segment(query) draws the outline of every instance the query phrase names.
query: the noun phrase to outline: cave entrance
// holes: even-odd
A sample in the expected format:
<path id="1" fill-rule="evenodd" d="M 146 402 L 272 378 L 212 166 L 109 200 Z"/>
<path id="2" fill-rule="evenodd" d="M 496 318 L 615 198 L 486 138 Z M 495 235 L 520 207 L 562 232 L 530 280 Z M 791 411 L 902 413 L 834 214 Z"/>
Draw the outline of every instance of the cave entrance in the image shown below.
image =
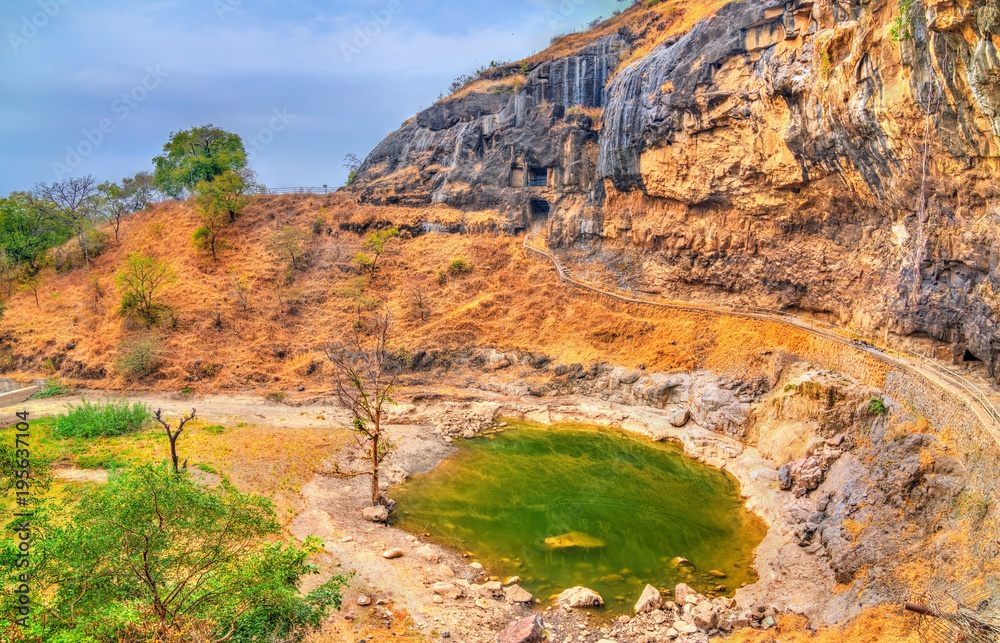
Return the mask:
<path id="1" fill-rule="evenodd" d="M 963 353 L 962 361 L 966 363 L 979 362 L 982 361 L 967 349 Z"/>
<path id="2" fill-rule="evenodd" d="M 531 220 L 547 218 L 550 212 L 551 207 L 549 202 L 543 199 L 531 199 L 530 204 Z"/>
<path id="3" fill-rule="evenodd" d="M 530 167 L 528 175 L 528 183 L 529 187 L 543 187 L 547 186 L 548 180 L 548 172 L 547 168 Z"/>

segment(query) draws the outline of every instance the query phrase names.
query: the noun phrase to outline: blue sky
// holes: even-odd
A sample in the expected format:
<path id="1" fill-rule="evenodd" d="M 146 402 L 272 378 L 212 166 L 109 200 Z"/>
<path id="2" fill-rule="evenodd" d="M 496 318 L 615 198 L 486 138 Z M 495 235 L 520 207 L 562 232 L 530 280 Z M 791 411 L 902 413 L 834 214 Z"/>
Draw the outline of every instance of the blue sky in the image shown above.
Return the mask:
<path id="1" fill-rule="evenodd" d="M 506 0 L 502 2 L 391 0 L 332 2 L 302 0 L 3 0 L 0 11 L 0 195 L 70 175 L 90 174 L 113 181 L 151 167 L 151 161 L 172 132 L 209 122 L 240 134 L 254 151 L 251 165 L 269 187 L 342 184 L 346 174 L 341 161 L 348 152 L 362 156 L 415 112 L 431 105 L 455 77 L 495 60 L 519 59 L 545 48 L 553 34 L 574 30 L 622 5 L 614 0 Z"/>

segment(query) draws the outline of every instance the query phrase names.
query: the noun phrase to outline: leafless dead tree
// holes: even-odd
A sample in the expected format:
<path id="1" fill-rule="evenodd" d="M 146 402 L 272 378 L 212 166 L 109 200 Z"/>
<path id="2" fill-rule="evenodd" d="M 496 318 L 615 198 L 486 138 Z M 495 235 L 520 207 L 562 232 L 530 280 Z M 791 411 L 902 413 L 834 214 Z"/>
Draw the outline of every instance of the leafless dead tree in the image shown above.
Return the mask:
<path id="1" fill-rule="evenodd" d="M 391 450 L 391 446 L 387 440 L 383 424 L 387 406 L 396 403 L 392 400 L 399 372 L 399 365 L 389 351 L 388 344 L 392 334 L 393 325 L 391 312 L 387 309 L 383 315 L 376 314 L 368 328 L 355 326 L 350 338 L 327 348 L 327 355 L 334 367 L 335 395 L 340 406 L 350 413 L 352 420 L 352 428 L 363 438 L 366 456 L 371 466 L 371 498 L 373 506 L 379 504 L 382 500 L 379 485 L 379 471 L 381 463 Z"/>
<path id="2" fill-rule="evenodd" d="M 180 468 L 178 464 L 178 457 L 176 449 L 176 443 L 177 439 L 184 429 L 185 424 L 195 418 L 195 409 L 193 408 L 190 415 L 183 417 L 176 431 L 172 431 L 171 425 L 164 420 L 160 408 L 155 412 L 154 417 L 164 428 L 168 437 L 170 444 L 173 466 L 175 474 L 179 474 Z M 187 458 L 183 468 L 187 469 Z"/>

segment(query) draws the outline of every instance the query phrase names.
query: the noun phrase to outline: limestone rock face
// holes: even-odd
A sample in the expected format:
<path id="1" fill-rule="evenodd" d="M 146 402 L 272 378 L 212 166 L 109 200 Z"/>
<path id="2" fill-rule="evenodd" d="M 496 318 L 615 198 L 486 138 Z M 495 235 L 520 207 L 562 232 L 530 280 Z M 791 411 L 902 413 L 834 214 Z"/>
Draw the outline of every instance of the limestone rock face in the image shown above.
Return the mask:
<path id="1" fill-rule="evenodd" d="M 858 0 L 791 0 L 785 3 L 731 2 L 681 36 L 667 38 L 642 57 L 621 66 L 638 41 L 628 29 L 595 32 L 592 40 L 529 61 L 524 77 L 518 64 L 497 67 L 463 90 L 436 103 L 389 136 L 368 155 L 351 188 L 362 202 L 416 205 L 442 203 L 461 208 L 500 210 L 510 233 L 536 227 L 554 248 L 571 249 L 575 257 L 599 254 L 619 284 L 641 291 L 805 312 L 898 345 L 957 359 L 967 351 L 1000 374 L 1000 262 L 995 258 L 1000 215 L 1000 57 L 1000 11 L 993 0 L 913 2 L 902 17 L 898 3 L 869 3 Z M 908 38 L 895 41 L 889 33 L 898 20 Z M 600 127 L 591 117 L 602 110 Z"/>

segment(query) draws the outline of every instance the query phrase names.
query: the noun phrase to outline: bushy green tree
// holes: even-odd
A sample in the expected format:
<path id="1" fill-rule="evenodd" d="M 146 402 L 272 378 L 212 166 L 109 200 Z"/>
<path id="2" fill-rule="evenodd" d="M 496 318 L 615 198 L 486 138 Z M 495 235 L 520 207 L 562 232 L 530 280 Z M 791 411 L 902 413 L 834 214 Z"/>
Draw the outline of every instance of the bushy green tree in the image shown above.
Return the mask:
<path id="1" fill-rule="evenodd" d="M 397 227 L 393 227 L 388 229 L 374 231 L 365 236 L 364 242 L 364 246 L 367 252 L 360 252 L 355 255 L 354 260 L 362 271 L 367 271 L 373 277 L 375 276 L 379 259 L 386 253 L 388 241 L 401 235 Z"/>
<path id="2" fill-rule="evenodd" d="M 213 210 L 226 214 L 230 222 L 234 222 L 237 217 L 252 199 L 257 187 L 254 173 L 246 168 L 236 170 L 228 170 L 216 176 L 211 180 L 206 180 L 198 182 L 195 187 L 195 192 L 199 206 L 202 211 Z"/>
<path id="3" fill-rule="evenodd" d="M 161 308 L 156 301 L 157 294 L 166 286 L 176 281 L 176 273 L 166 262 L 142 253 L 130 253 L 116 275 L 115 279 L 121 295 L 121 313 L 125 315 L 135 313 L 150 323 L 156 321 L 157 313 Z"/>
<path id="4" fill-rule="evenodd" d="M 30 583 L 34 609 L 26 640 L 106 642 L 164 640 L 188 640 L 252 642 L 300 641 L 309 630 L 316 627 L 331 607 L 339 609 L 344 578 L 338 576 L 303 598 L 298 590 L 302 577 L 317 570 L 305 561 L 322 547 L 318 539 L 308 538 L 303 547 L 265 542 L 281 533 L 270 500 L 238 492 L 225 478 L 216 488 L 200 485 L 185 474 L 175 475 L 164 467 L 147 465 L 114 473 L 108 483 L 84 493 L 74 516 L 56 525 L 40 510 L 34 520 L 35 570 Z M 16 541 L 8 536 L 0 555 L 0 567 L 17 588 Z M 15 594 L 6 591 L 1 599 L 0 629 L 11 616 Z"/>
<path id="5" fill-rule="evenodd" d="M 7 260 L 32 272 L 37 272 L 48 249 L 62 244 L 71 238 L 73 231 L 71 226 L 60 220 L 52 218 L 43 210 L 33 204 L 29 194 L 21 192 L 14 192 L 5 198 L 0 198 L 0 247 Z"/>
<path id="6" fill-rule="evenodd" d="M 199 182 L 212 180 L 225 172 L 239 170 L 246 167 L 247 157 L 241 138 L 235 134 L 209 124 L 172 134 L 170 139 L 163 147 L 163 154 L 154 158 L 153 185 L 169 197 L 178 198 L 186 191 L 192 191 Z"/>

